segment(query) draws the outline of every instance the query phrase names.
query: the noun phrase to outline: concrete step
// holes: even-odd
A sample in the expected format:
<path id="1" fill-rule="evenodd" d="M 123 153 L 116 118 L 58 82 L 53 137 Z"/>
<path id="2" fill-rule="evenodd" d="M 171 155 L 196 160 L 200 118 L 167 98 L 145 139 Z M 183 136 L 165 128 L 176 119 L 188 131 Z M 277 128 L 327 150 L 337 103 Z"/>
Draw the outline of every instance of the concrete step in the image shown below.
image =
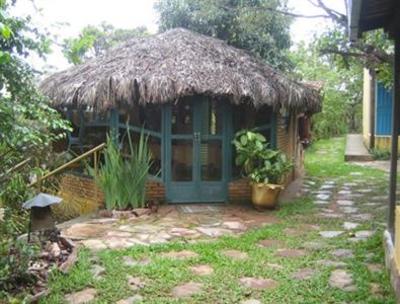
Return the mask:
<path id="1" fill-rule="evenodd" d="M 372 161 L 373 159 L 372 155 L 369 153 L 363 142 L 363 138 L 361 134 L 348 134 L 346 140 L 345 157 L 345 161 L 357 161 L 361 162 L 366 161 Z"/>

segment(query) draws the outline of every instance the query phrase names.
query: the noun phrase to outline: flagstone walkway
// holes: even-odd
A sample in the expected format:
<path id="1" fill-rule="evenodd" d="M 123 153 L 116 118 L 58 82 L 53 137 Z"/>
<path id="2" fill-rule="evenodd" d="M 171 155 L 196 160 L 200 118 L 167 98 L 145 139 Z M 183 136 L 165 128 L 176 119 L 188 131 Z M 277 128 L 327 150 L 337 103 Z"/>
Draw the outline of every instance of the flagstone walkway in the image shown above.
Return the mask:
<path id="1" fill-rule="evenodd" d="M 95 251 L 106 249 L 116 249 L 127 248 L 136 245 L 162 244 L 171 241 L 185 241 L 192 242 L 196 240 L 215 238 L 226 235 L 240 235 L 250 229 L 278 223 L 277 217 L 268 213 L 261 213 L 254 210 L 250 205 L 198 205 L 162 206 L 157 213 L 137 217 L 132 214 L 128 219 L 104 218 L 95 218 L 76 223 L 63 225 L 62 234 L 67 237 Z"/>

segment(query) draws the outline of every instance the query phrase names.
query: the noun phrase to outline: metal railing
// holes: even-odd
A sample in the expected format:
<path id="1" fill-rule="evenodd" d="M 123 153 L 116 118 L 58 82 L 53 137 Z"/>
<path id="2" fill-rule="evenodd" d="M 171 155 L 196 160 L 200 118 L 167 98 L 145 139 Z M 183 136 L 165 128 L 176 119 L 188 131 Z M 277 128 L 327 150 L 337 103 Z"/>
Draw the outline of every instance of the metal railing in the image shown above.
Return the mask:
<path id="1" fill-rule="evenodd" d="M 37 180 L 33 182 L 29 185 L 30 187 L 37 186 L 40 191 L 41 188 L 41 183 L 45 180 L 60 172 L 74 164 L 92 155 L 93 155 L 93 164 L 95 172 L 99 171 L 98 170 L 99 160 L 99 152 L 106 147 L 106 143 L 103 143 L 99 145 L 84 153 L 80 155 L 68 162 L 47 173 L 42 176 L 37 177 Z"/>

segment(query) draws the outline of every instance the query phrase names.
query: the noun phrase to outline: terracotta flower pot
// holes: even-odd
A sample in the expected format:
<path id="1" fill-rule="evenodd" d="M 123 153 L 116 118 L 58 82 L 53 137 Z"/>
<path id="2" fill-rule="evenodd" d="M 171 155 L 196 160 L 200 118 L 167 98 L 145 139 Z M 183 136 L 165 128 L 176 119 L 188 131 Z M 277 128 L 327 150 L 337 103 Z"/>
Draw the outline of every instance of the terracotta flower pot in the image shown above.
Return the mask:
<path id="1" fill-rule="evenodd" d="M 252 202 L 254 206 L 257 210 L 273 209 L 277 206 L 278 197 L 281 191 L 284 187 L 281 185 L 274 184 L 256 183 L 251 183 L 252 191 Z"/>

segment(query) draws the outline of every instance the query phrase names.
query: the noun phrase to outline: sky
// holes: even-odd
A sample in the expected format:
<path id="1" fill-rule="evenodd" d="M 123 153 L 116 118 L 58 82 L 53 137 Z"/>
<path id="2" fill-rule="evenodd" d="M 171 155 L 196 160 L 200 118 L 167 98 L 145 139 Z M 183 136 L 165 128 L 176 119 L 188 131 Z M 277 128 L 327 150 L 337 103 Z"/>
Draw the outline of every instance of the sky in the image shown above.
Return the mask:
<path id="1" fill-rule="evenodd" d="M 104 21 L 118 28 L 131 28 L 139 26 L 146 26 L 152 34 L 157 32 L 157 14 L 154 9 L 155 0 L 41 0 L 19 0 L 12 13 L 15 15 L 24 16 L 30 15 L 35 25 L 41 28 L 46 28 L 50 33 L 60 43 L 66 38 L 77 36 L 81 29 L 87 25 L 97 25 Z M 328 25 L 326 19 L 313 19 L 297 18 L 293 23 L 291 27 L 291 35 L 294 45 L 302 40 L 309 41 L 314 33 L 323 31 Z M 50 70 L 54 71 L 67 68 L 69 64 L 63 56 L 59 46 L 53 44 L 52 52 L 45 61 L 33 56 L 29 60 L 35 68 L 40 70 L 44 67 L 54 67 Z M 289 5 L 295 13 L 310 15 L 321 14 L 321 11 L 309 3 L 308 0 L 289 0 Z M 325 0 L 324 2 L 331 7 L 340 11 L 344 12 L 344 0 Z"/>

